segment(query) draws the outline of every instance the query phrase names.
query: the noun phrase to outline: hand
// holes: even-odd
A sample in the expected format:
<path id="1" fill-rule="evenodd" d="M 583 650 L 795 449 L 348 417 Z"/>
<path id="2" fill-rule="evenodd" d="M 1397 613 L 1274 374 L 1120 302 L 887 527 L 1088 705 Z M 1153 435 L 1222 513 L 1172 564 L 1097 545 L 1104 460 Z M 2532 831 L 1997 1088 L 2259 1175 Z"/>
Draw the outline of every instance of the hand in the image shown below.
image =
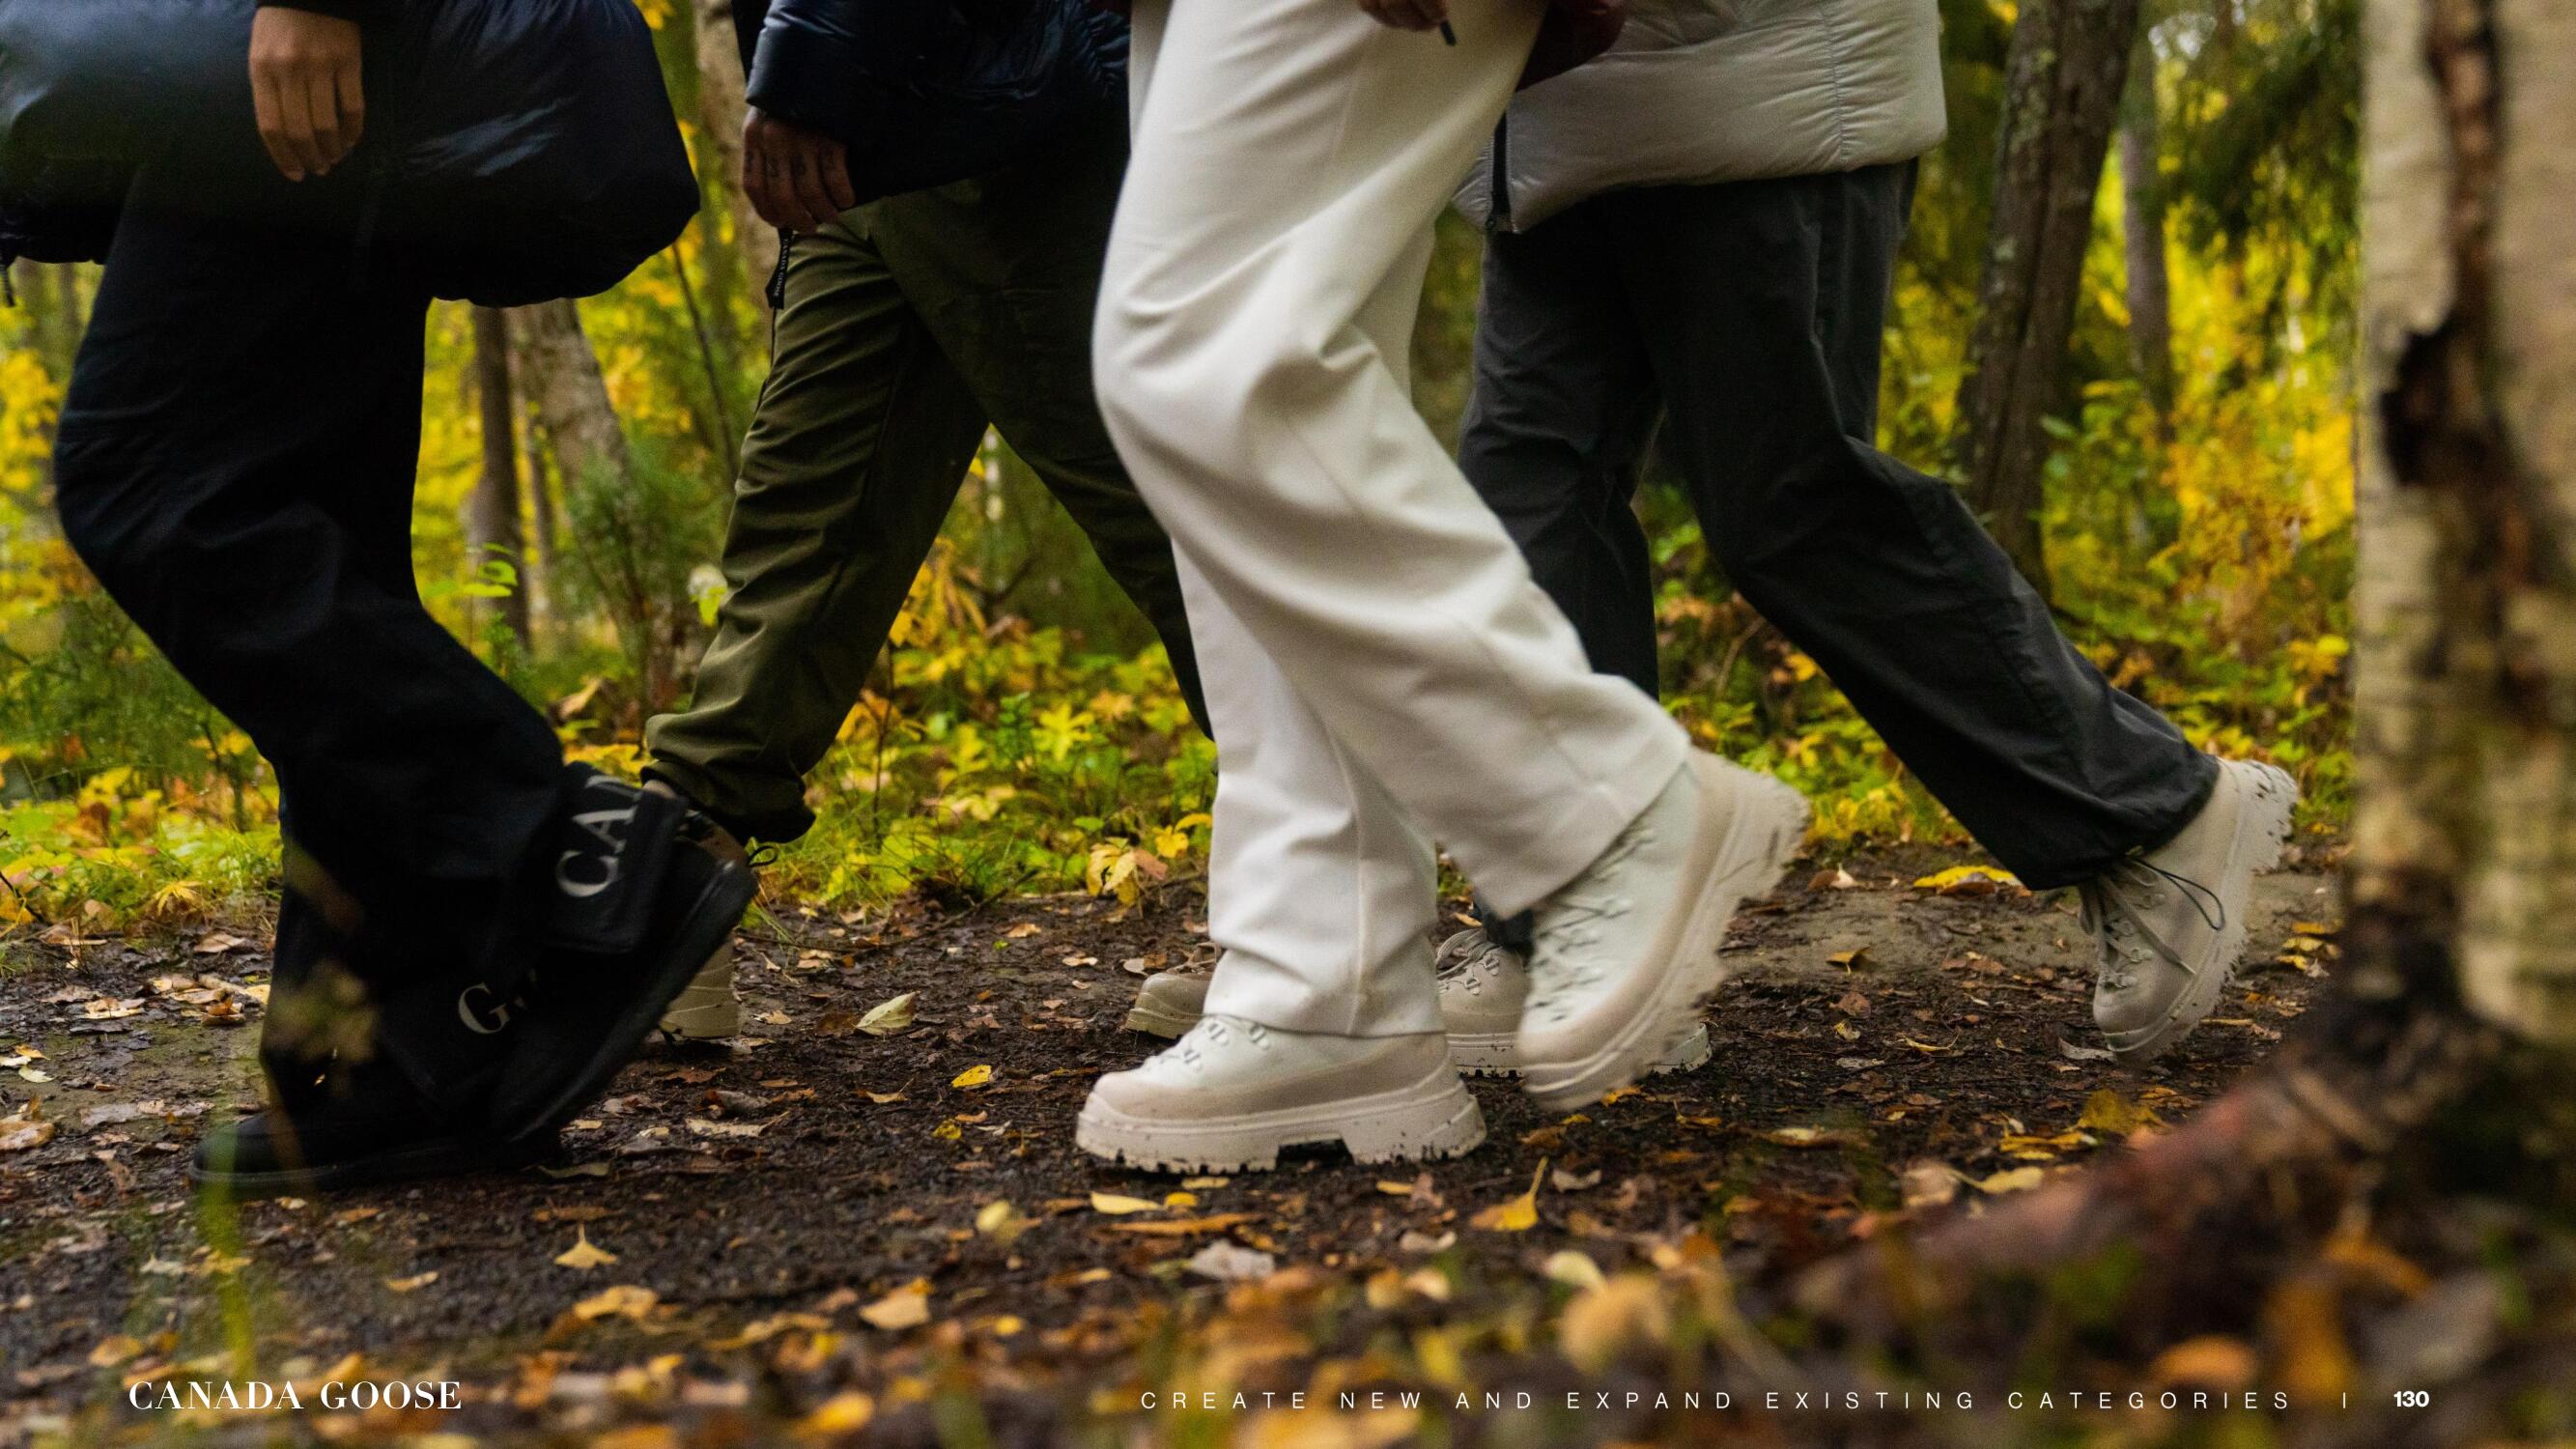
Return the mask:
<path id="1" fill-rule="evenodd" d="M 1360 8 L 1373 18 L 1391 27 L 1416 31 L 1434 30 L 1448 19 L 1447 0 L 1359 0 Z"/>
<path id="2" fill-rule="evenodd" d="M 752 108 L 745 123 L 742 184 L 745 195 L 761 219 L 783 230 L 802 233 L 815 232 L 857 203 L 855 191 L 848 174 L 846 146 L 832 138 Z"/>
<path id="3" fill-rule="evenodd" d="M 275 165 L 292 182 L 324 174 L 349 154 L 362 138 L 365 111 L 361 78 L 361 31 L 356 22 L 281 6 L 265 6 L 256 11 L 251 33 L 249 66 L 258 132 Z"/>

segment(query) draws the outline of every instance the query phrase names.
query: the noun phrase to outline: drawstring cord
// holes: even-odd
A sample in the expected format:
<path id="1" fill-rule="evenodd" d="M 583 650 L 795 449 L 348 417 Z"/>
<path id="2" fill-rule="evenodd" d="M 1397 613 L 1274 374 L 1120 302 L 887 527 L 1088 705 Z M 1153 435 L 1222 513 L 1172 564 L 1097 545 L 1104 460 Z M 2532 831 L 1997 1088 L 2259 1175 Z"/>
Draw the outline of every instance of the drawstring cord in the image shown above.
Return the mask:
<path id="1" fill-rule="evenodd" d="M 773 317 L 773 343 L 775 314 L 786 305 L 786 282 L 796 234 L 783 228 L 780 232 L 780 245 L 778 257 L 767 287 L 767 295 Z"/>

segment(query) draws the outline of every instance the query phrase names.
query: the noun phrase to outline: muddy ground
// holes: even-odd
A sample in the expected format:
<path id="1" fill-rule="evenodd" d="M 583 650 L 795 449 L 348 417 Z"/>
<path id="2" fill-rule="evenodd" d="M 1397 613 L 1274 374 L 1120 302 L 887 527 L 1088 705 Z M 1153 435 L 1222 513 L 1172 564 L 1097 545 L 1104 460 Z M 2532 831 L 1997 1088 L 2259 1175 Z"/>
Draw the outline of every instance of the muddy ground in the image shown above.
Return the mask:
<path id="1" fill-rule="evenodd" d="M 1090 1081 L 1156 1045 L 1120 1027 L 1139 975 L 1207 953 L 1198 897 L 1178 888 L 1139 904 L 1057 897 L 861 921 L 782 910 L 742 940 L 749 1038 L 726 1050 L 658 1048 L 631 1067 L 543 1170 L 324 1198 L 232 1204 L 192 1193 L 180 1170 L 200 1126 L 251 1104 L 264 932 L 254 920 L 152 940 L 23 937 L 0 945 L 0 1114 L 41 1144 L 0 1153 L 0 1440 L 39 1430 L 96 1439 L 160 1434 L 182 1420 L 122 1408 L 126 1386 L 189 1378 L 318 1382 L 326 1374 L 454 1380 L 465 1402 L 451 1413 L 293 1418 L 303 1434 L 579 1435 L 628 1424 L 623 1445 L 750 1441 L 794 1421 L 819 1434 L 869 1418 L 894 1437 L 1046 1441 L 1129 1409 L 1172 1365 L 1208 1347 L 1175 1326 L 1219 1321 L 1253 1290 L 1210 1278 L 1263 1255 L 1292 1274 L 1377 1280 L 1368 1308 L 1409 1296 L 1436 1323 L 1450 1289 L 1419 1277 L 1427 1265 L 1489 1304 L 1496 1284 L 1543 1292 L 1572 1248 L 1612 1273 L 1704 1228 L 1739 1282 L 1769 1282 L 1930 1197 L 1970 1206 L 2186 1113 L 2262 1056 L 2323 987 L 2332 949 L 2305 942 L 2334 918 L 2326 875 L 2298 868 L 2261 881 L 2248 968 L 2212 1021 L 2166 1062 L 2131 1073 L 2090 1050 L 2086 945 L 2070 897 L 1938 893 L 1912 883 L 1957 859 L 1907 851 L 1800 871 L 1737 922 L 1734 981 L 1712 1006 L 1713 1061 L 1571 1118 L 1540 1113 L 1506 1082 L 1477 1084 L 1491 1137 L 1478 1153 L 1424 1170 L 1359 1167 L 1321 1150 L 1265 1175 L 1193 1183 L 1105 1167 L 1073 1149 L 1071 1125 Z M 1517 1233 L 1471 1220 L 1532 1186 L 1537 1224 Z M 914 1025 L 883 1036 L 859 1028 L 872 1006 L 914 992 Z M 1347 1321 L 1297 1330 L 1366 1358 L 1370 1332 Z M 1245 1382 L 1305 1357 L 1244 1349 Z M 1527 1347 L 1531 1385 L 1557 1383 L 1564 1365 Z M 269 1431 L 218 1413 L 186 1417 L 218 1433 Z M 1153 1211 L 1102 1212 L 1095 1192 L 1150 1200 Z"/>

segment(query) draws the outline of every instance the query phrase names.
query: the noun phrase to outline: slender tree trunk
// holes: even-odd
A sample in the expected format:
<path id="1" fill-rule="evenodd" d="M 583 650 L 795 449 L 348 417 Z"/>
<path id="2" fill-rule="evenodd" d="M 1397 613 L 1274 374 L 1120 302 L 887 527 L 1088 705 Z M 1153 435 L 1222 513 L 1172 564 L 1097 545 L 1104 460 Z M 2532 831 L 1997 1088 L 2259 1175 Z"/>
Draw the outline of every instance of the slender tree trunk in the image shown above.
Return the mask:
<path id="1" fill-rule="evenodd" d="M 598 476 L 620 481 L 631 474 L 631 460 L 620 422 L 608 394 L 603 371 L 572 301 L 554 301 L 516 310 L 519 351 L 529 395 L 568 490 Z"/>
<path id="2" fill-rule="evenodd" d="M 664 619 L 673 605 L 657 595 L 652 581 L 653 522 L 639 504 L 633 461 L 596 355 L 571 301 L 558 301 L 520 309 L 521 356 L 536 414 L 546 433 L 576 524 L 567 561 L 584 572 L 608 608 L 635 669 L 642 706 L 649 711 L 667 706 L 677 695 L 677 653 Z"/>
<path id="3" fill-rule="evenodd" d="M 1958 457 L 1973 503 L 2018 566 L 2045 594 L 2047 575 L 2038 519 L 2048 447 L 2043 421 L 2066 401 L 2065 359 L 2076 313 L 2096 198 L 2138 25 L 2139 0 L 2031 0 L 2020 9 L 2007 62 L 2007 92 L 1998 150 L 1996 196 L 1966 377 L 1960 391 Z"/>
<path id="4" fill-rule="evenodd" d="M 561 561 L 558 535 L 560 503 L 538 427 L 528 428 L 524 451 L 535 539 L 535 557 L 538 579 L 535 594 L 540 614 L 551 629 L 563 616 Z"/>
<path id="5" fill-rule="evenodd" d="M 494 308 L 475 307 L 472 314 L 482 462 L 480 475 L 467 507 L 467 538 L 477 566 L 496 557 L 509 564 L 514 577 L 511 590 L 500 602 L 502 617 L 524 652 L 531 643 L 529 579 L 521 525 L 522 502 L 507 314 Z"/>
<path id="6" fill-rule="evenodd" d="M 2160 173 L 2160 126 L 2154 50 L 2142 26 L 2120 114 L 2119 155 L 2122 176 L 2127 305 L 2134 366 L 2157 415 L 2160 439 L 2170 444 L 2174 393 L 2174 370 L 2165 188 Z"/>
<path id="7" fill-rule="evenodd" d="M 692 0 L 699 81 L 699 119 L 704 133 L 705 167 L 711 172 L 731 214 L 737 259 L 748 287 L 767 306 L 769 275 L 779 251 L 779 234 L 755 214 L 741 189 L 742 135 L 746 113 L 744 76 L 736 36 L 732 0 Z"/>

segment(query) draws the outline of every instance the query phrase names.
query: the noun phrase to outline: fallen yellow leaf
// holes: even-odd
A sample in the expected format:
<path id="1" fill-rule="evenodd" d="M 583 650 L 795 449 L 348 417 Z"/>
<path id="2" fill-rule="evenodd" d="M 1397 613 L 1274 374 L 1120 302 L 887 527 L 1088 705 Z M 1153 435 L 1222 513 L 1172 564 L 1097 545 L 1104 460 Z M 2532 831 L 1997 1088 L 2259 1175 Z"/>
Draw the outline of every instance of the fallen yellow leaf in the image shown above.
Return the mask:
<path id="1" fill-rule="evenodd" d="M 973 1088 L 982 1086 L 992 1081 L 994 1076 L 994 1070 L 989 1064 L 980 1064 L 970 1067 L 952 1079 L 951 1086 L 955 1088 Z"/>
<path id="2" fill-rule="evenodd" d="M 1090 1204 L 1095 1211 L 1111 1215 L 1122 1215 L 1159 1210 L 1160 1205 L 1149 1200 L 1095 1191 L 1090 1196 Z"/>
<path id="3" fill-rule="evenodd" d="M 438 1279 L 439 1274 L 435 1269 L 408 1277 L 387 1279 L 384 1285 L 391 1291 L 398 1293 L 408 1293 L 429 1285 Z"/>
<path id="4" fill-rule="evenodd" d="M 1470 1220 L 1470 1226 L 1481 1230 L 1515 1232 L 1525 1231 L 1535 1226 L 1538 1220 L 1537 1194 L 1548 1164 L 1544 1157 L 1532 1177 L 1530 1186 L 1525 1192 L 1504 1202 L 1479 1210 Z"/>
<path id="5" fill-rule="evenodd" d="M 556 1265 L 584 1271 L 619 1261 L 616 1254 L 603 1250 L 589 1242 L 584 1229 L 577 1227 L 577 1240 L 573 1246 L 553 1259 Z"/>
<path id="6" fill-rule="evenodd" d="M 795 1432 L 801 1436 L 825 1438 L 849 1434 L 866 1427 L 874 1419 L 875 1402 L 869 1394 L 858 1390 L 845 1390 L 819 1406 L 796 1424 Z"/>
<path id="7" fill-rule="evenodd" d="M 919 1326 L 929 1320 L 928 1303 L 931 1289 L 926 1280 L 917 1279 L 859 1310 L 860 1317 L 873 1326 L 882 1330 L 893 1331 Z"/>
<path id="8" fill-rule="evenodd" d="M 2022 883 L 2009 872 L 1983 865 L 1963 865 L 1946 869 L 1917 879 L 1914 883 L 1915 888 L 1932 890 L 1945 895 L 1970 895 L 1989 894 L 2001 889 L 2019 889 Z"/>
<path id="9" fill-rule="evenodd" d="M 2143 1128 L 2158 1124 L 2156 1114 L 2125 1099 L 2117 1092 L 2106 1088 L 2097 1090 L 2089 1095 L 2077 1125 L 2082 1130 L 2115 1133 L 2125 1137 Z"/>
<path id="10" fill-rule="evenodd" d="M 653 1290 L 635 1285 L 619 1285 L 607 1288 L 576 1303 L 572 1311 L 575 1317 L 584 1321 L 592 1321 L 603 1317 L 618 1316 L 639 1320 L 658 1302 L 658 1296 Z"/>
<path id="11" fill-rule="evenodd" d="M 2037 1189 L 2044 1181 L 2045 1175 L 2041 1167 L 2027 1166 L 2018 1168 L 2003 1170 L 1976 1181 L 1974 1185 L 1982 1192 L 1989 1194 L 2002 1194 Z"/>
<path id="12" fill-rule="evenodd" d="M 0 1119 L 0 1152 L 28 1150 L 48 1143 L 56 1135 L 57 1123 L 47 1120 L 12 1117 L 8 1119 Z"/>
<path id="13" fill-rule="evenodd" d="M 1559 1323 L 1558 1342 L 1566 1357 L 1587 1373 L 1600 1374 L 1631 1344 L 1662 1345 L 1670 1341 L 1670 1316 L 1659 1287 L 1650 1277 L 1631 1272 L 1577 1295 L 1567 1306 Z"/>

